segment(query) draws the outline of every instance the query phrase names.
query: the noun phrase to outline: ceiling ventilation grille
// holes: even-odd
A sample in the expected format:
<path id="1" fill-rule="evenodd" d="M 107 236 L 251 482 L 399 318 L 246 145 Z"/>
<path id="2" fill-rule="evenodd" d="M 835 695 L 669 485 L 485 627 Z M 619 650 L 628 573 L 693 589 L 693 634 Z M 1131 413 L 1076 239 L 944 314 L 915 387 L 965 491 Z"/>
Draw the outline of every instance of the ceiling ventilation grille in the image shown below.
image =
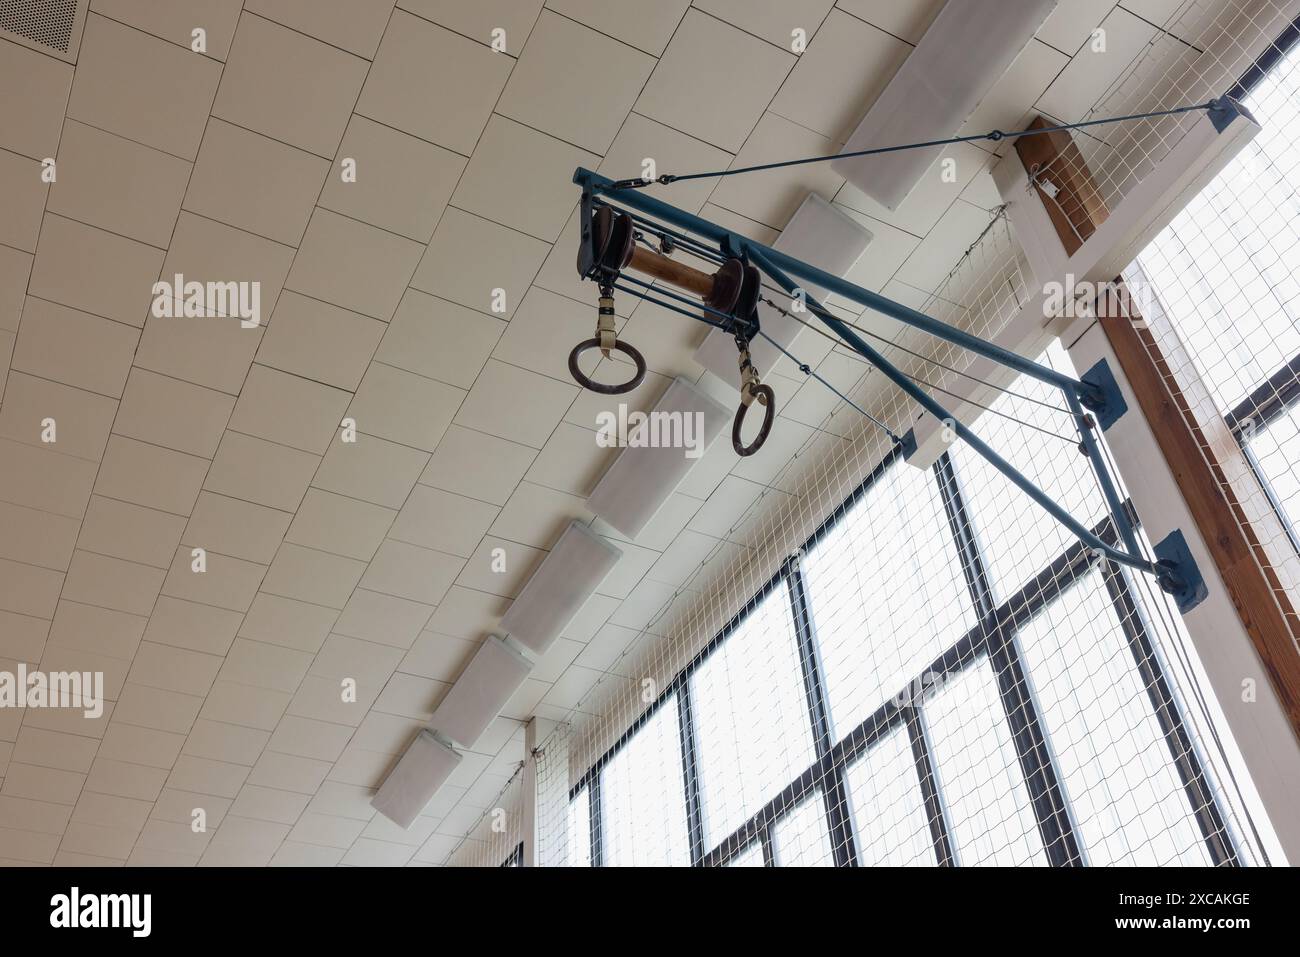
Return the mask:
<path id="1" fill-rule="evenodd" d="M 0 29 L 30 46 L 55 52 L 65 59 L 75 57 L 75 46 L 80 37 L 80 28 L 84 15 L 85 0 L 0 0 Z"/>

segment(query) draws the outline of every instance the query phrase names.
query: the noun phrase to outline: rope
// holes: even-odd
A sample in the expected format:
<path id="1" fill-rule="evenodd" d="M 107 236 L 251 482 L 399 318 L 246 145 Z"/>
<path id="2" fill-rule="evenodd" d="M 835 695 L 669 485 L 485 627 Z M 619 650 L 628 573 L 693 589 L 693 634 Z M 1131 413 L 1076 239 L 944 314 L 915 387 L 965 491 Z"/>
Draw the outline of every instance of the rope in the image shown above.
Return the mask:
<path id="1" fill-rule="evenodd" d="M 836 160 L 914 150 L 986 140 L 994 142 L 1034 135 L 1063 132 L 1100 125 L 1156 118 L 1217 108 L 1218 100 L 1200 104 L 1183 106 L 1167 110 L 1096 119 L 1049 127 L 1008 132 L 995 129 L 984 133 L 906 144 L 866 149 L 830 155 L 816 156 L 731 169 L 681 174 L 663 174 L 653 180 L 638 178 L 622 180 L 609 184 L 608 190 L 643 188 L 654 183 L 665 184 L 705 178 L 718 178 Z"/>

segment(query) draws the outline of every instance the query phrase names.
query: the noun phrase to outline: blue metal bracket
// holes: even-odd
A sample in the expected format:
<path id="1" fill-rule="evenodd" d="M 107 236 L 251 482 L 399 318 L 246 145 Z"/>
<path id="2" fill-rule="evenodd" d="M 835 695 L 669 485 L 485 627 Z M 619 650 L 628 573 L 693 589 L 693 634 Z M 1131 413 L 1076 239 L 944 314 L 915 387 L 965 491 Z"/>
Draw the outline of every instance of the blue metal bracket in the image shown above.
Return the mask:
<path id="1" fill-rule="evenodd" d="M 1180 612 L 1185 614 L 1208 597 L 1208 587 L 1193 557 L 1181 531 L 1176 529 L 1153 547 L 1161 570 L 1157 577 L 1161 587 L 1172 596 Z"/>
<path id="2" fill-rule="evenodd" d="M 1254 117 L 1246 107 L 1237 100 L 1229 96 L 1224 96 L 1213 101 L 1207 113 L 1217 132 L 1222 133 L 1239 115 L 1254 122 Z"/>
<path id="3" fill-rule="evenodd" d="M 1180 608 L 1190 608 L 1204 597 L 1205 584 L 1183 543 L 1179 553 L 1172 536 L 1161 543 L 1170 553 L 1158 562 L 1147 559 L 1140 549 L 1133 522 L 1122 502 L 1099 445 L 1091 418 L 1085 411 L 1090 409 L 1103 429 L 1127 410 L 1114 375 L 1102 361 L 1079 380 L 834 275 L 650 196 L 643 190 L 618 190 L 612 180 L 579 167 L 572 179 L 588 194 L 601 196 L 602 202 L 612 205 L 611 195 L 630 210 L 714 244 L 724 255 L 746 259 L 791 295 L 814 285 L 1061 390 L 1080 436 L 1080 446 L 1092 464 L 1123 548 L 1103 541 L 1031 481 L 815 299 L 806 296 L 807 310 L 936 419 L 951 422 L 954 433 L 1086 545 L 1114 562 L 1154 575 L 1162 588 L 1178 598 Z M 916 439 L 910 431 L 901 441 L 905 457 L 915 453 Z"/>
<path id="4" fill-rule="evenodd" d="M 914 431 L 914 429 L 909 429 L 902 437 L 900 444 L 900 449 L 901 453 L 905 459 L 910 459 L 916 452 L 918 447 Z"/>
<path id="5" fill-rule="evenodd" d="M 1081 376 L 1081 382 L 1088 387 L 1088 392 L 1080 396 L 1080 403 L 1095 416 L 1098 424 L 1104 432 L 1128 410 L 1121 390 L 1106 360 L 1102 359 Z"/>

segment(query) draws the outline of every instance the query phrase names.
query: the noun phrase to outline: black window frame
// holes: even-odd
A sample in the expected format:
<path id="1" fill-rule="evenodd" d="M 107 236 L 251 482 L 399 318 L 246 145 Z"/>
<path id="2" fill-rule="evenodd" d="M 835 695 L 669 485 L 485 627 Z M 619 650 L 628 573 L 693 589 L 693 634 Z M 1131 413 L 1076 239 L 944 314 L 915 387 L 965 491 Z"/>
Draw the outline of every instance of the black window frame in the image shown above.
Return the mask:
<path id="1" fill-rule="evenodd" d="M 759 842 L 766 866 L 775 866 L 774 825 L 817 789 L 823 795 L 827 833 L 836 866 L 859 866 L 844 780 L 846 768 L 886 734 L 906 726 L 930 825 L 936 864 L 950 867 L 958 862 L 924 727 L 924 704 L 901 693 L 883 703 L 875 712 L 837 740 L 831 741 L 829 711 L 801 557 L 816 546 L 903 456 L 896 447 L 678 674 L 662 689 L 658 697 L 570 788 L 570 801 L 586 788 L 590 804 L 592 865 L 603 866 L 600 780 L 605 766 L 676 694 L 682 747 L 691 866 L 723 866 Z M 995 603 L 978 536 L 961 493 L 961 483 L 946 451 L 931 469 L 959 555 L 977 622 L 905 686 L 913 689 L 924 675 L 945 679 L 987 659 L 997 678 L 999 693 L 1048 863 L 1058 867 L 1084 864 L 1067 797 L 1029 687 L 1015 637 L 1018 630 L 1096 568 L 1101 568 L 1108 595 L 1119 619 L 1212 863 L 1239 865 L 1239 856 L 1156 653 L 1127 570 L 1076 542 L 1002 603 Z M 690 677 L 776 588 L 787 587 L 803 668 L 805 700 L 816 752 L 815 761 L 737 829 L 710 848 L 705 847 Z M 1116 545 L 1118 538 L 1109 516 L 1091 530 L 1105 541 Z"/>

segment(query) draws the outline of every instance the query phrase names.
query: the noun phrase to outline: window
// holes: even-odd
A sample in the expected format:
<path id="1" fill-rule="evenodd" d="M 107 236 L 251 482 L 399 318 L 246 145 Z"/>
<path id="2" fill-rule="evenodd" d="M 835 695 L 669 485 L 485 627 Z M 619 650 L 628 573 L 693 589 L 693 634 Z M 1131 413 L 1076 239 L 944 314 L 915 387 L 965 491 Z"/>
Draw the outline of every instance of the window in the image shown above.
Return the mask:
<path id="1" fill-rule="evenodd" d="M 567 833 L 567 858 L 569 866 L 591 867 L 593 863 L 593 857 L 591 841 L 592 823 L 590 790 L 584 786 L 570 801 L 568 810 Z"/>
<path id="2" fill-rule="evenodd" d="M 856 828 L 859 863 L 865 866 L 892 866 L 933 865 L 937 863 L 929 818 L 907 728 L 900 724 L 846 769 L 845 779 Z"/>
<path id="3" fill-rule="evenodd" d="M 892 696 L 975 623 L 975 616 L 934 476 L 913 468 L 890 468 L 807 555 L 804 566 L 833 725 L 838 733 L 847 732 L 871 715 L 885 698 Z"/>
<path id="4" fill-rule="evenodd" d="M 705 840 L 713 845 L 732 833 L 810 764 L 816 756 L 802 678 L 803 666 L 792 620 L 789 589 L 783 583 L 762 600 L 725 641 L 705 659 L 691 677 L 690 690 L 699 763 Z"/>
<path id="5" fill-rule="evenodd" d="M 1263 492 L 1262 509 L 1272 508 L 1287 530 L 1291 545 L 1300 551 L 1300 478 L 1294 464 L 1300 460 L 1300 224 L 1300 141 L 1300 27 L 1295 24 L 1273 46 L 1268 63 L 1251 70 L 1235 93 L 1261 122 L 1260 134 L 1148 245 L 1125 275 L 1131 283 L 1146 283 L 1177 336 L 1210 400 L 1236 436 Z"/>
<path id="6" fill-rule="evenodd" d="M 609 866 L 663 866 L 690 863 L 682 760 L 675 698 L 668 698 L 605 767 L 600 786 L 603 864 Z"/>

